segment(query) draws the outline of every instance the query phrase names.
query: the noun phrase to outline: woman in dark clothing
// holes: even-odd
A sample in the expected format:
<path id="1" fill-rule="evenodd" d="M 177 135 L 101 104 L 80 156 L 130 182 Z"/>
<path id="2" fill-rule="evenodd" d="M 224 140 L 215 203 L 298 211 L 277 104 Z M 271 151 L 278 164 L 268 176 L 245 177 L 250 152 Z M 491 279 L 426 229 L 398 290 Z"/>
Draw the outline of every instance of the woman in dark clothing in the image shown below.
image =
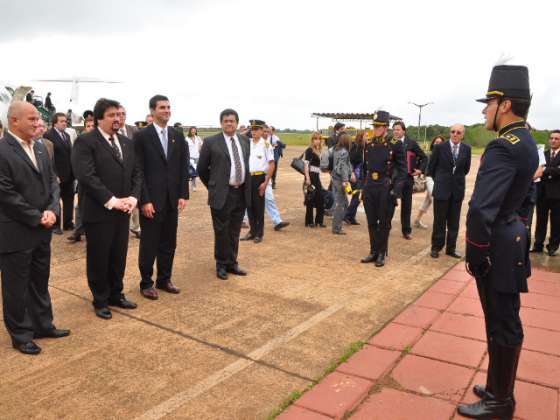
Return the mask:
<path id="1" fill-rule="evenodd" d="M 355 225 L 359 225 L 356 219 L 356 214 L 360 203 L 361 177 L 361 171 L 363 164 L 364 145 L 366 140 L 366 132 L 363 131 L 358 132 L 354 141 L 350 149 L 350 161 L 352 165 L 352 170 L 355 175 L 357 180 L 355 183 L 351 183 L 353 194 L 351 200 L 344 217 L 344 221 L 348 224 Z"/>
<path id="2" fill-rule="evenodd" d="M 323 224 L 324 214 L 323 189 L 320 178 L 320 157 L 322 150 L 322 139 L 320 133 L 314 132 L 311 137 L 310 145 L 306 150 L 304 154 L 304 158 L 306 162 L 305 169 L 305 191 L 312 191 L 313 200 L 306 200 L 306 207 L 305 226 L 313 228 L 317 226 L 323 228 L 327 226 Z M 313 208 L 316 208 L 315 220 L 313 217 Z"/>

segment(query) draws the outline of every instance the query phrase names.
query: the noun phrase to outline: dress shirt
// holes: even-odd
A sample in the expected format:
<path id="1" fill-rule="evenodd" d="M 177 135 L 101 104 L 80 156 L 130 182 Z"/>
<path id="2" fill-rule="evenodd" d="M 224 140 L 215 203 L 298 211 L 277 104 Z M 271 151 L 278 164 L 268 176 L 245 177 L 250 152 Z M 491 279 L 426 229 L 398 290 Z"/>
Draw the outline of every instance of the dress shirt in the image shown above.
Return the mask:
<path id="1" fill-rule="evenodd" d="M 159 139 L 166 156 L 167 158 L 168 148 L 168 143 L 167 143 L 169 135 L 169 131 L 168 131 L 167 127 L 160 127 L 154 120 L 153 125 L 156 130 Z M 166 137 L 168 138 L 163 138 L 162 131 L 166 131 Z"/>
<path id="2" fill-rule="evenodd" d="M 274 153 L 272 148 L 270 144 L 261 137 L 256 143 L 253 138 L 250 143 L 250 148 L 249 167 L 251 173 L 258 172 L 268 172 L 269 166 L 269 162 L 274 162 Z"/>
<path id="3" fill-rule="evenodd" d="M 231 141 L 233 138 L 237 147 L 241 165 L 241 179 L 239 185 L 243 184 L 245 181 L 245 167 L 243 151 L 239 140 L 237 134 L 232 135 L 234 136 L 229 136 L 223 132 L 223 134 L 225 141 L 229 154 L 231 163 L 230 168 L 230 173 L 229 184 L 233 186 L 237 186 L 235 178 L 235 165 L 233 151 Z"/>
<path id="4" fill-rule="evenodd" d="M 38 165 L 36 157 L 34 151 L 33 147 L 33 143 L 32 141 L 30 146 L 23 140 L 17 136 L 12 132 L 8 130 L 8 134 L 9 133 L 15 138 L 29 158 L 37 170 L 38 170 Z"/>

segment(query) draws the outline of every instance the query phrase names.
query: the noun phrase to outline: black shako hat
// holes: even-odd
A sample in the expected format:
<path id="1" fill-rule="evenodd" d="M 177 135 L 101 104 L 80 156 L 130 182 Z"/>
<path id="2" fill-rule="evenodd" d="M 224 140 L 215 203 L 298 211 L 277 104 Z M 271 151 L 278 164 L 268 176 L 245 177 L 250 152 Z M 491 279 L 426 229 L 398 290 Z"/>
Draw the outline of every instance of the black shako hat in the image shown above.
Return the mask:
<path id="1" fill-rule="evenodd" d="M 375 113 L 373 117 L 373 126 L 388 126 L 390 122 L 391 118 L 391 116 L 389 112 L 381 110 L 380 110 L 376 112 Z"/>
<path id="2" fill-rule="evenodd" d="M 264 121 L 256 119 L 254 119 L 249 121 L 250 125 L 250 126 L 252 129 L 259 128 L 264 128 L 266 127 L 266 123 Z"/>
<path id="3" fill-rule="evenodd" d="M 526 66 L 510 65 L 497 65 L 492 70 L 490 78 L 488 90 L 485 98 L 477 99 L 478 102 L 486 103 L 495 98 L 503 98 L 523 100 L 529 102 L 531 98 L 528 69 Z"/>

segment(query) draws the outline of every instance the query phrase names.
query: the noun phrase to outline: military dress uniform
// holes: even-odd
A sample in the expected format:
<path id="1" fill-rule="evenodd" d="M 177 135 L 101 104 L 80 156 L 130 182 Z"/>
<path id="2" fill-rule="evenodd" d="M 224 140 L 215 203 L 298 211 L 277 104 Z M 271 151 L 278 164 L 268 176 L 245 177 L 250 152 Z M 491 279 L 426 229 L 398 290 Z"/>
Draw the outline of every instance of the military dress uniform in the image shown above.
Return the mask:
<path id="1" fill-rule="evenodd" d="M 467 216 L 466 261 L 467 269 L 475 278 L 485 318 L 489 357 L 489 362 L 486 387 L 476 385 L 474 391 L 482 400 L 477 403 L 458 407 L 459 413 L 472 418 L 511 418 L 515 405 L 513 390 L 523 338 L 522 322 L 519 316 L 520 304 L 520 293 L 527 292 L 527 279 L 530 274 L 530 262 L 528 257 L 529 237 L 525 223 L 529 206 L 533 176 L 538 165 L 538 156 L 536 143 L 527 128 L 523 115 L 517 120 L 497 130 L 499 136 L 487 145 L 482 158 Z M 486 103 L 496 98 L 499 103 L 505 99 L 513 101 L 530 103 L 528 71 L 524 66 L 494 66 L 487 97 L 478 101 Z"/>
<path id="2" fill-rule="evenodd" d="M 386 137 L 376 137 L 367 142 L 364 148 L 364 167 L 362 172 L 363 196 L 364 206 L 367 218 L 370 243 L 370 254 L 361 261 L 365 263 L 374 262 L 377 267 L 383 266 L 388 247 L 388 239 L 397 198 L 401 198 L 401 193 L 407 174 L 403 143 L 395 139 L 390 140 Z M 388 126 L 390 121 L 390 114 L 384 111 L 378 111 L 374 116 L 374 126 Z"/>
<path id="3" fill-rule="evenodd" d="M 259 194 L 259 186 L 266 180 L 266 176 L 269 170 L 269 166 L 270 162 L 274 162 L 274 151 L 272 146 L 269 141 L 261 137 L 258 141 L 251 139 L 250 144 L 250 151 L 249 164 L 251 179 L 250 178 L 252 192 L 251 197 L 251 205 L 247 210 L 250 227 L 250 232 L 242 240 L 253 240 L 258 243 L 262 241 L 264 234 L 264 223 L 265 197 Z M 259 120 L 251 120 L 251 127 L 264 127 L 266 122 Z"/>

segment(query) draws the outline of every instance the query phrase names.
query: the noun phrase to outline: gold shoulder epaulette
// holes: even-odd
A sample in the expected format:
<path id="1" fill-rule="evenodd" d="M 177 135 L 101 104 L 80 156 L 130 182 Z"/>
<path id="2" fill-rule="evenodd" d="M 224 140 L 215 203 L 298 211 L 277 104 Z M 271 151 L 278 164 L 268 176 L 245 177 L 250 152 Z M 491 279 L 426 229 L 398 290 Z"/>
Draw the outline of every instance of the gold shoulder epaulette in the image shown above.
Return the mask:
<path id="1" fill-rule="evenodd" d="M 395 138 L 394 137 L 391 141 L 392 144 L 396 144 L 400 141 L 398 140 Z"/>
<path id="2" fill-rule="evenodd" d="M 514 145 L 520 142 L 520 138 L 515 135 L 510 133 L 503 135 L 503 138 L 512 144 L 514 144 Z"/>

